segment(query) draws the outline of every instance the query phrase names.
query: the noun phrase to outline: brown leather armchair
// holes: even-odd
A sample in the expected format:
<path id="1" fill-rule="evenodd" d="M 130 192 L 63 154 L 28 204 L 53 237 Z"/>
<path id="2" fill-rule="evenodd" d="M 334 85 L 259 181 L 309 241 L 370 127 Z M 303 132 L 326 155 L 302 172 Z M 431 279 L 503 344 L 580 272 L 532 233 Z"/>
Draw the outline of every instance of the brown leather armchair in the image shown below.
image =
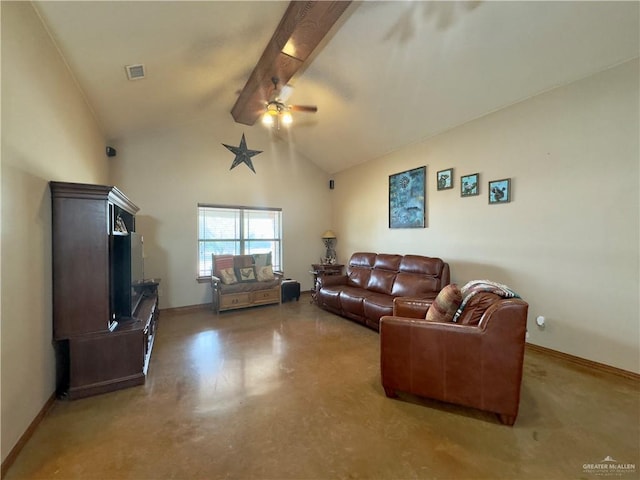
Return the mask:
<path id="1" fill-rule="evenodd" d="M 519 298 L 506 299 L 489 292 L 477 295 L 473 305 L 468 305 L 457 323 L 428 321 L 424 319 L 429 303 L 418 299 L 398 298 L 394 304 L 394 316 L 386 316 L 381 319 L 380 329 L 381 353 L 381 378 L 385 393 L 390 398 L 396 397 L 396 391 L 408 392 L 416 395 L 496 413 L 503 424 L 513 425 L 518 414 L 523 365 L 528 304 Z"/>

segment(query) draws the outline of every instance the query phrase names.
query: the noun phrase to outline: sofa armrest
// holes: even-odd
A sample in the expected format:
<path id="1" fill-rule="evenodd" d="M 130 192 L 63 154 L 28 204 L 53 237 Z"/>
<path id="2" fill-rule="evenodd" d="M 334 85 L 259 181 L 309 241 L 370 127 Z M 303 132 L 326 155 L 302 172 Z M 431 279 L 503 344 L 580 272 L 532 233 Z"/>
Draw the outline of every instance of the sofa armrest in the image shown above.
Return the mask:
<path id="1" fill-rule="evenodd" d="M 347 282 L 347 275 L 326 275 L 322 276 L 318 276 L 317 281 L 317 288 L 319 289 L 325 286 L 341 285 L 345 285 Z"/>
<path id="2" fill-rule="evenodd" d="M 427 311 L 433 302 L 433 300 L 413 297 L 396 297 L 393 302 L 393 316 L 399 317 L 403 317 L 421 319 L 425 319 Z"/>
<path id="3" fill-rule="evenodd" d="M 211 277 L 212 299 L 212 309 L 215 313 L 219 313 L 220 303 L 220 298 L 219 300 L 220 292 L 220 288 L 222 283 L 220 278 L 212 274 Z"/>

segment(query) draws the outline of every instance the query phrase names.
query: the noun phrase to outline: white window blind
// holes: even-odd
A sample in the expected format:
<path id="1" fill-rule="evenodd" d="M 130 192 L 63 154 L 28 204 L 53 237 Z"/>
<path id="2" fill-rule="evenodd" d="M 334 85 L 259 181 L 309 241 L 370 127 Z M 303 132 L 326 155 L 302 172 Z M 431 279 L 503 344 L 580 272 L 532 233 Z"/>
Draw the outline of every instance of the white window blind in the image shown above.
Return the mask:
<path id="1" fill-rule="evenodd" d="M 225 254 L 237 255 L 241 254 L 272 253 L 273 270 L 282 270 L 282 247 L 281 243 L 282 229 L 282 209 L 270 208 L 242 207 L 232 207 L 198 204 L 198 277 L 207 277 L 211 275 L 212 265 L 212 254 L 220 255 Z"/>

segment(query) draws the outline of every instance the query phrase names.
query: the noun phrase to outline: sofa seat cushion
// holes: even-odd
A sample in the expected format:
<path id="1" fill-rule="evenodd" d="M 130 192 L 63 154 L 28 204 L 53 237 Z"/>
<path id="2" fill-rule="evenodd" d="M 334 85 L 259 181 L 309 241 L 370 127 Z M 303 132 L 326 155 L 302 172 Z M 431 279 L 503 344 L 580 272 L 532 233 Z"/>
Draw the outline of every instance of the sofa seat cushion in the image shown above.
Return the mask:
<path id="1" fill-rule="evenodd" d="M 344 287 L 340 293 L 339 300 L 340 298 L 340 306 L 343 311 L 351 312 L 353 314 L 360 317 L 364 316 L 364 307 L 363 303 L 364 299 L 372 294 L 372 293 L 364 289 L 353 287 Z"/>
<path id="2" fill-rule="evenodd" d="M 222 294 L 239 293 L 257 291 L 264 290 L 276 287 L 279 285 L 280 281 L 279 279 L 275 279 L 270 281 L 238 283 L 230 285 L 220 284 L 220 290 Z"/>
<path id="3" fill-rule="evenodd" d="M 368 318 L 375 318 L 379 319 L 383 316 L 393 314 L 393 303 L 394 297 L 382 294 L 375 294 L 367 297 L 364 301 L 364 315 Z"/>

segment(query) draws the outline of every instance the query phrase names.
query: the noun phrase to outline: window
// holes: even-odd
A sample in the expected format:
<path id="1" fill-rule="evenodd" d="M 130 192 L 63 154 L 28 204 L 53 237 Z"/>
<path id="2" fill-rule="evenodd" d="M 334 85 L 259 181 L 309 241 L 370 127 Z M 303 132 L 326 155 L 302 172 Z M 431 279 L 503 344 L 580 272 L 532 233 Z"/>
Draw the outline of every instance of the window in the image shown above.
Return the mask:
<path id="1" fill-rule="evenodd" d="M 244 254 L 267 253 L 272 252 L 272 262 L 274 270 L 282 270 L 282 248 L 281 244 L 282 228 L 282 210 L 277 208 L 230 207 L 198 204 L 198 277 L 207 277 L 211 275 L 212 265 L 212 255 L 230 254 L 235 255 Z"/>

